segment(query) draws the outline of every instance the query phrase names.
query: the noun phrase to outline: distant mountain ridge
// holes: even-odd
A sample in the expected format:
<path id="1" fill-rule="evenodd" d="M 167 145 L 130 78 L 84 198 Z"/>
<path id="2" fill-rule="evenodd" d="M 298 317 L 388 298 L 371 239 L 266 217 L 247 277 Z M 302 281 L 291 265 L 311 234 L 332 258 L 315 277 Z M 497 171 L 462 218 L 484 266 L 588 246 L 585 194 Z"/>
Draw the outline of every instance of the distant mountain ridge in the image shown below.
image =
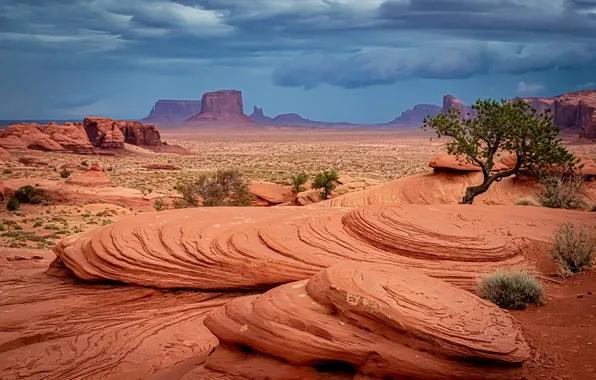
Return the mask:
<path id="1" fill-rule="evenodd" d="M 201 101 L 197 100 L 158 100 L 151 110 L 149 115 L 141 120 L 141 122 L 162 123 L 179 123 L 184 121 L 201 111 Z"/>

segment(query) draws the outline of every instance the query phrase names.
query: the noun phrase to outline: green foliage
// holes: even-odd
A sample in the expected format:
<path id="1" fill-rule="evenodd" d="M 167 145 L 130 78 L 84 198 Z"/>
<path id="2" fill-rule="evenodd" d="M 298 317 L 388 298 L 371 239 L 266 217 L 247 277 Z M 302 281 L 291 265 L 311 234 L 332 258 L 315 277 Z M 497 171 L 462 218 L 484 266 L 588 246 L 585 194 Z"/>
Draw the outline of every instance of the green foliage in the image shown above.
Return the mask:
<path id="1" fill-rule="evenodd" d="M 175 189 L 182 195 L 182 200 L 173 203 L 173 208 L 182 208 L 183 203 L 187 207 L 195 207 L 202 206 L 206 207 L 227 206 L 250 206 L 252 203 L 252 195 L 249 189 L 249 185 L 240 171 L 236 169 L 230 170 L 219 170 L 214 174 L 210 175 L 204 174 L 200 175 L 197 180 L 190 182 L 182 182 L 176 185 Z"/>
<path id="2" fill-rule="evenodd" d="M 313 189 L 322 189 L 324 190 L 321 196 L 322 199 L 328 199 L 329 196 L 336 187 L 335 183 L 338 179 L 338 173 L 333 170 L 329 170 L 317 174 L 312 184 Z"/>
<path id="3" fill-rule="evenodd" d="M 423 129 L 434 129 L 438 137 L 450 137 L 451 141 L 447 145 L 448 152 L 479 166 L 483 174 L 483 184 L 467 188 L 461 203 L 472 204 L 474 197 L 487 191 L 491 184 L 516 173 L 521 169 L 534 171 L 549 165 L 559 165 L 566 171 L 573 171 L 578 160 L 564 148 L 559 137 L 559 128 L 553 123 L 550 111 L 537 115 L 535 109 L 527 102 L 520 100 L 512 102 L 504 99 L 500 102 L 491 99 L 479 100 L 472 107 L 477 113 L 476 118 L 461 118 L 459 110 L 451 108 L 448 115 L 443 114 L 430 118 L 425 118 Z M 516 165 L 511 169 L 493 173 L 491 171 L 495 163 L 495 155 L 502 152 L 507 152 L 516 155 Z"/>
<path id="4" fill-rule="evenodd" d="M 559 268 L 559 274 L 563 277 L 568 277 L 574 274 L 582 272 L 586 268 L 592 266 L 596 244 L 593 237 L 589 231 L 583 227 L 577 232 L 571 223 L 565 223 L 560 225 L 558 230 L 554 234 L 552 239 L 551 254 Z"/>
<path id="5" fill-rule="evenodd" d="M 560 171 L 556 172 L 551 171 L 540 174 L 541 189 L 537 193 L 541 206 L 552 208 L 575 209 L 583 209 L 589 207 L 582 192 L 582 188 L 585 181 L 585 176 L 575 174 L 569 175 Z"/>
<path id="6" fill-rule="evenodd" d="M 481 297 L 493 303 L 502 308 L 509 309 L 525 309 L 528 304 L 535 304 L 540 305 L 544 303 L 544 289 L 542 284 L 535 278 L 525 271 L 517 269 L 499 270 L 492 274 L 482 277 L 478 283 L 477 294 Z"/>
<path id="7" fill-rule="evenodd" d="M 30 203 L 31 201 L 37 194 L 35 187 L 34 187 L 30 185 L 26 185 L 26 186 L 21 187 L 15 192 L 14 197 L 21 203 Z"/>
<path id="8" fill-rule="evenodd" d="M 163 199 L 159 198 L 154 200 L 154 207 L 156 211 L 161 211 L 166 210 L 168 206 L 166 202 Z"/>
<path id="9" fill-rule="evenodd" d="M 61 178 L 66 178 L 71 177 L 69 176 L 73 173 L 72 172 L 66 169 L 63 169 L 60 173 Z"/>
<path id="10" fill-rule="evenodd" d="M 20 204 L 19 200 L 15 197 L 14 196 L 9 199 L 9 200 L 6 207 L 7 207 L 7 210 L 11 211 L 15 211 L 19 209 L 20 208 Z"/>
<path id="11" fill-rule="evenodd" d="M 291 178 L 291 181 L 293 189 L 296 193 L 299 193 L 305 190 L 303 186 L 308 180 L 309 177 L 307 173 L 302 172 L 295 175 Z"/>

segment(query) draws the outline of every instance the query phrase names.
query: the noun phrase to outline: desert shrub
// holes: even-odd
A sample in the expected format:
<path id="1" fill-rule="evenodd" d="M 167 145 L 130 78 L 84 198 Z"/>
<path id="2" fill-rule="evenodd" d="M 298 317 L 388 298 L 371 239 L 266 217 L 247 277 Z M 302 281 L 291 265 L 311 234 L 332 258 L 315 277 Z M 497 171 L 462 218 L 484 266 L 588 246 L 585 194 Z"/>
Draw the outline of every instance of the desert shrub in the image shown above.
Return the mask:
<path id="1" fill-rule="evenodd" d="M 523 197 L 516 202 L 516 205 L 529 206 L 540 206 L 540 204 L 532 197 Z"/>
<path id="2" fill-rule="evenodd" d="M 7 168 L 3 170 L 3 174 L 8 175 L 13 173 L 13 171 L 9 168 Z"/>
<path id="3" fill-rule="evenodd" d="M 559 274 L 563 277 L 567 277 L 580 272 L 593 264 L 594 253 L 596 246 L 594 239 L 590 232 L 585 228 L 581 228 L 577 232 L 571 223 L 563 223 L 555 232 L 552 239 L 551 254 L 558 265 L 559 269 Z"/>
<path id="4" fill-rule="evenodd" d="M 525 309 L 528 304 L 535 304 L 540 305 L 544 303 L 544 289 L 542 284 L 530 274 L 525 271 L 518 269 L 512 269 L 510 270 L 499 270 L 492 274 L 487 275 L 481 278 L 478 283 L 477 294 L 481 297 L 493 303 L 502 308 L 509 309 Z"/>
<path id="5" fill-rule="evenodd" d="M 180 209 L 190 207 L 187 202 L 182 199 L 176 199 L 172 201 L 172 208 L 176 209 Z"/>
<path id="6" fill-rule="evenodd" d="M 7 207 L 7 210 L 11 211 L 15 211 L 19 209 L 20 208 L 20 204 L 19 200 L 15 197 L 14 196 L 9 199 L 9 200 L 6 207 Z"/>
<path id="7" fill-rule="evenodd" d="M 86 161 L 82 161 L 81 164 L 82 166 L 87 167 L 88 166 L 88 162 Z"/>
<path id="8" fill-rule="evenodd" d="M 541 188 L 537 193 L 539 202 L 542 206 L 552 208 L 575 209 L 587 208 L 587 203 L 582 192 L 582 187 L 585 181 L 585 177 L 580 175 L 575 174 L 567 175 L 561 172 L 549 173 L 540 175 Z"/>
<path id="9" fill-rule="evenodd" d="M 252 203 L 252 195 L 249 189 L 249 185 L 240 171 L 236 169 L 230 170 L 220 170 L 211 175 L 203 174 L 195 181 L 190 181 L 182 182 L 176 185 L 175 189 L 182 195 L 182 199 L 176 204 L 181 207 L 183 203 L 188 207 L 195 207 L 202 206 L 206 207 L 225 206 L 250 206 Z"/>
<path id="10" fill-rule="evenodd" d="M 335 183 L 338 179 L 338 173 L 333 170 L 329 170 L 317 174 L 312 184 L 313 189 L 322 189 L 324 190 L 320 197 L 323 199 L 328 199 L 329 196 L 336 187 Z"/>
<path id="11" fill-rule="evenodd" d="M 296 193 L 299 193 L 305 190 L 303 186 L 307 181 L 309 177 L 307 173 L 302 172 L 295 175 L 291 178 L 291 182 L 293 189 Z"/>
<path id="12" fill-rule="evenodd" d="M 73 173 L 72 172 L 66 169 L 63 169 L 60 173 L 61 178 L 66 178 L 71 177 L 69 176 Z"/>
<path id="13" fill-rule="evenodd" d="M 15 192 L 14 197 L 21 203 L 30 203 L 31 199 L 33 199 L 37 194 L 36 188 L 30 185 L 26 185 L 26 186 L 21 187 Z"/>
<path id="14" fill-rule="evenodd" d="M 161 211 L 166 210 L 168 206 L 166 202 L 163 199 L 159 198 L 154 201 L 154 207 L 156 211 Z"/>

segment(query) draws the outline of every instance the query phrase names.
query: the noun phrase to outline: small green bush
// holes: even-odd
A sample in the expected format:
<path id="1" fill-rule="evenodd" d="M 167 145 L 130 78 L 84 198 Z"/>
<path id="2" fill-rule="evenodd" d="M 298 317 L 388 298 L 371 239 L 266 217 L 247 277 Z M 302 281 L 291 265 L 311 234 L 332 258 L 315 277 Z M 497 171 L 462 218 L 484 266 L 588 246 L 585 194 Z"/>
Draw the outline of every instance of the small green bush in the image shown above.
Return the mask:
<path id="1" fill-rule="evenodd" d="M 26 185 L 26 186 L 21 187 L 15 192 L 14 197 L 21 203 L 30 203 L 31 199 L 36 195 L 36 188 L 30 185 Z"/>
<path id="2" fill-rule="evenodd" d="M 525 271 L 517 269 L 499 270 L 492 274 L 487 275 L 481 278 L 478 284 L 477 294 L 481 297 L 493 303 L 502 308 L 509 309 L 525 309 L 528 304 L 535 304 L 540 305 L 544 303 L 544 289 L 542 284 L 535 278 Z"/>
<path id="3" fill-rule="evenodd" d="M 589 231 L 582 227 L 577 233 L 571 223 L 563 223 L 554 234 L 552 240 L 551 254 L 553 258 L 558 265 L 559 273 L 562 277 L 568 277 L 574 274 L 582 272 L 586 268 L 592 266 L 596 244 L 593 237 Z"/>
<path id="4" fill-rule="evenodd" d="M 294 192 L 299 193 L 305 190 L 303 186 L 307 181 L 309 177 L 307 173 L 302 172 L 295 175 L 291 178 L 291 181 Z"/>
<path id="5" fill-rule="evenodd" d="M 87 167 L 88 166 L 88 162 L 86 161 L 82 161 L 81 164 L 82 166 Z"/>
<path id="6" fill-rule="evenodd" d="M 11 211 L 15 211 L 19 209 L 20 208 L 20 204 L 19 200 L 15 197 L 14 196 L 9 199 L 9 200 L 6 207 L 7 207 L 7 210 Z"/>
<path id="7" fill-rule="evenodd" d="M 334 182 L 338 180 L 339 176 L 337 172 L 333 170 L 329 170 L 317 174 L 312 184 L 312 189 L 323 189 L 323 192 L 320 197 L 324 200 L 328 199 L 332 192 L 336 186 Z"/>
<path id="8" fill-rule="evenodd" d="M 66 178 L 71 177 L 69 176 L 73 173 L 72 172 L 66 169 L 63 169 L 60 173 L 61 178 Z"/>

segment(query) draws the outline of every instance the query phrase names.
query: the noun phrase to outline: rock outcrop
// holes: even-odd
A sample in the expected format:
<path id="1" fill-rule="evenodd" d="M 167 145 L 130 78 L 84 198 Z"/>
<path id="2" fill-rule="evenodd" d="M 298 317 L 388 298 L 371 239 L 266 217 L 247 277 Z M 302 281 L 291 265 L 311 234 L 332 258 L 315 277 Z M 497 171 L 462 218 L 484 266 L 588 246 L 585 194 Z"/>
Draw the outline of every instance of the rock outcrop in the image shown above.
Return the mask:
<path id="1" fill-rule="evenodd" d="M 158 146 L 162 145 L 160 133 L 156 126 L 152 124 L 146 124 L 136 121 L 119 120 L 118 122 L 120 130 L 124 137 L 124 143 L 140 146 Z"/>
<path id="2" fill-rule="evenodd" d="M 121 131 L 119 123 L 112 119 L 100 117 L 88 117 L 84 119 L 83 125 L 90 142 L 94 147 L 106 149 L 113 149 L 120 150 L 124 149 L 124 136 Z"/>
<path id="3" fill-rule="evenodd" d="M 50 136 L 42 132 L 40 124 L 31 124 L 23 123 L 21 124 L 15 124 L 11 125 L 4 131 L 0 134 L 0 146 L 7 149 L 20 149 L 25 148 L 46 151 L 61 151 L 66 149 L 63 147 Z"/>
<path id="4" fill-rule="evenodd" d="M 230 122 L 253 122 L 252 119 L 245 115 L 243 106 L 242 93 L 236 90 L 221 90 L 215 92 L 205 93 L 202 98 L 201 103 L 201 111 L 197 114 L 188 119 L 188 122 L 213 121 Z"/>
<path id="5" fill-rule="evenodd" d="M 55 248 L 56 255 L 81 279 L 98 281 L 111 280 L 150 287 L 199 289 L 206 290 L 263 288 L 308 278 L 324 268 L 343 262 L 389 264 L 417 270 L 426 275 L 440 279 L 467 290 L 476 290 L 478 276 L 498 269 L 524 266 L 534 273 L 532 265 L 525 260 L 519 247 L 533 242 L 548 243 L 560 223 L 569 221 L 577 225 L 596 226 L 596 221 L 590 213 L 538 208 L 476 205 L 472 207 L 457 205 L 376 205 L 354 209 L 326 207 L 216 208 L 198 208 L 166 211 L 135 216 L 89 232 L 83 235 L 65 238 Z M 529 212 L 533 224 L 527 224 Z"/>
<path id="6" fill-rule="evenodd" d="M 171 124 L 182 123 L 194 115 L 198 114 L 201 110 L 201 102 L 198 100 L 158 100 L 147 117 L 141 120 L 141 122 L 146 123 Z"/>
<path id="7" fill-rule="evenodd" d="M 250 191 L 254 198 L 253 205 L 264 206 L 271 206 L 285 203 L 293 201 L 296 197 L 288 187 L 273 183 L 265 182 L 254 182 L 250 184 Z"/>
<path id="8" fill-rule="evenodd" d="M 457 98 L 452 95 L 446 95 L 443 99 L 442 114 L 448 114 L 450 109 L 454 108 L 460 111 L 460 118 L 464 119 L 468 119 L 476 117 L 476 111 L 469 106 L 465 105 Z"/>
<path id="9" fill-rule="evenodd" d="M 64 149 L 76 152 L 86 152 L 92 149 L 93 147 L 88 138 L 82 123 L 76 123 L 68 122 L 62 125 L 57 124 L 53 122 L 39 128 L 43 133 L 49 136 L 54 141 L 61 145 Z"/>
<path id="10" fill-rule="evenodd" d="M 471 172 L 480 172 L 482 171 L 481 167 L 475 164 L 468 161 L 462 156 L 458 157 L 450 154 L 438 154 L 428 165 L 436 171 L 450 170 L 448 171 Z M 493 172 L 507 170 L 508 166 L 500 162 L 495 162 L 492 169 Z"/>
<path id="11" fill-rule="evenodd" d="M 465 291 L 412 270 L 391 266 L 344 263 L 325 269 L 311 279 L 282 285 L 261 295 L 237 298 L 207 316 L 205 324 L 221 343 L 205 362 L 205 369 L 239 378 L 253 379 L 260 378 L 277 379 L 394 379 L 445 380 L 518 379 L 522 377 L 522 363 L 530 357 L 530 350 L 518 325 L 509 314 Z"/>
<path id="12" fill-rule="evenodd" d="M 413 109 L 409 109 L 403 112 L 400 116 L 388 123 L 389 124 L 396 124 L 412 126 L 417 126 L 422 124 L 425 117 L 429 116 L 434 117 L 442 113 L 443 108 L 439 106 L 435 105 L 425 104 L 420 104 L 413 107 Z"/>
<path id="13" fill-rule="evenodd" d="M 258 123 L 267 124 L 271 123 L 272 119 L 272 118 L 265 115 L 263 109 L 264 108 L 259 108 L 255 106 L 254 105 L 253 112 L 249 117 L 254 121 Z"/>
<path id="14" fill-rule="evenodd" d="M 590 90 L 577 92 L 567 93 L 554 98 L 554 122 L 563 129 L 580 128 L 580 137 L 591 139 L 596 139 L 596 90 Z"/>
<path id="15" fill-rule="evenodd" d="M 7 150 L 0 146 L 0 160 L 9 160 L 11 157 L 10 153 Z"/>
<path id="16" fill-rule="evenodd" d="M 89 169 L 84 172 L 72 175 L 66 182 L 71 185 L 84 186 L 90 187 L 101 186 L 109 186 L 112 184 L 111 181 L 105 174 L 97 163 L 93 163 Z"/>

